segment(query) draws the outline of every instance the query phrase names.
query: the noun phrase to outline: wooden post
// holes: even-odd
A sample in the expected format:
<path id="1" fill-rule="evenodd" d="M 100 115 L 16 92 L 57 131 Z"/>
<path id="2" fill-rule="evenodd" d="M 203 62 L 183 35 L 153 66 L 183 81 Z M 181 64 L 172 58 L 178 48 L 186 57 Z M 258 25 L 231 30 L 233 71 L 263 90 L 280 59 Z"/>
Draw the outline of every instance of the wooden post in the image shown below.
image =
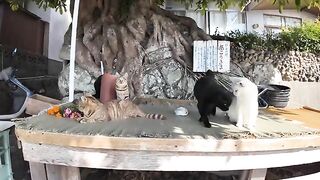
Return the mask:
<path id="1" fill-rule="evenodd" d="M 46 164 L 47 176 L 47 180 L 81 180 L 80 173 L 80 172 L 79 168 L 75 167 L 64 166 L 56 165 Z"/>
<path id="2" fill-rule="evenodd" d="M 32 162 L 29 162 L 29 165 L 31 177 L 32 180 L 47 180 L 46 172 L 45 168 L 45 164 Z"/>
<path id="3" fill-rule="evenodd" d="M 252 169 L 254 170 L 250 170 L 250 172 L 248 180 L 265 180 L 266 175 L 267 171 L 267 169 Z"/>

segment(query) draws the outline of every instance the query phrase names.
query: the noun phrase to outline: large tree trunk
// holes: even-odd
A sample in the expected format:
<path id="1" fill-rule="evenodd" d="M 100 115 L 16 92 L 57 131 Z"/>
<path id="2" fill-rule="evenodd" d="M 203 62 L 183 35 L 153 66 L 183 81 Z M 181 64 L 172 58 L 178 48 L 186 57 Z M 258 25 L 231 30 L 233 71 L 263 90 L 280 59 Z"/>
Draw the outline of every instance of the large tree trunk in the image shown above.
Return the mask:
<path id="1" fill-rule="evenodd" d="M 194 40 L 208 40 L 212 38 L 197 26 L 195 21 L 190 18 L 177 16 L 170 12 L 164 10 L 159 7 L 151 0 L 95 0 L 97 1 L 82 0 L 80 6 L 76 60 L 77 64 L 90 72 L 96 78 L 99 74 L 100 61 L 103 61 L 106 72 L 110 72 L 114 69 L 120 73 L 127 72 L 131 75 L 129 81 L 131 94 L 138 96 L 142 93 L 141 80 L 144 67 L 150 68 L 150 63 L 148 57 L 150 51 L 162 48 L 169 48 L 172 53 L 173 59 L 186 69 L 188 74 L 192 76 L 192 44 Z M 129 2 L 133 3 L 127 11 L 123 13 L 124 5 Z M 159 64 L 154 65 L 159 67 Z"/>

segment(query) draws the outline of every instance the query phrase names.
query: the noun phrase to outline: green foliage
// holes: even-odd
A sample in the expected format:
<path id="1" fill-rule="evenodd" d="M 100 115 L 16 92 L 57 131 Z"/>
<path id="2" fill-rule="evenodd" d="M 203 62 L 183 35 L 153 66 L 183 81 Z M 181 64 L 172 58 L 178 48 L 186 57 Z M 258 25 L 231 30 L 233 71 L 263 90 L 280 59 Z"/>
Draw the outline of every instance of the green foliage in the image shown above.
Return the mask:
<path id="1" fill-rule="evenodd" d="M 8 1 L 10 6 L 13 11 L 14 11 L 18 10 L 20 6 L 24 3 L 25 3 L 25 0 L 6 0 Z"/>
<path id="2" fill-rule="evenodd" d="M 211 2 L 215 3 L 220 10 L 224 10 L 231 6 L 237 6 L 242 9 L 250 2 L 255 1 L 260 1 L 258 0 L 176 0 L 186 5 L 186 7 L 190 7 L 194 2 L 196 5 L 198 10 L 200 10 L 203 12 L 208 8 L 208 4 Z M 49 8 L 53 8 L 61 13 L 66 10 L 66 0 L 31 0 L 34 1 L 40 7 L 44 8 L 45 9 Z M 7 0 L 10 4 L 10 5 L 13 10 L 17 10 L 19 6 L 23 3 L 27 1 L 28 0 Z M 271 0 L 269 1 L 273 1 L 274 4 L 278 4 L 279 10 L 281 12 L 286 4 L 290 2 L 287 0 Z M 320 7 L 320 0 L 308 0 L 309 7 Z M 301 3 L 302 0 L 295 0 L 295 4 L 298 10 L 300 9 Z M 163 4 L 165 0 L 154 0 L 155 3 L 159 4 Z"/>
<path id="3" fill-rule="evenodd" d="M 67 6 L 66 1 L 68 0 L 31 0 L 34 1 L 41 9 L 42 7 L 45 11 L 48 8 L 52 8 L 61 13 L 61 14 L 67 10 L 66 8 Z M 8 1 L 12 10 L 18 10 L 18 9 L 22 4 L 27 2 L 29 0 L 5 0 Z"/>
<path id="4" fill-rule="evenodd" d="M 175 0 L 185 5 L 187 8 L 192 6 L 194 3 L 196 6 L 196 10 L 200 10 L 204 13 L 208 8 L 209 3 L 213 2 L 214 3 L 215 3 L 220 10 L 226 10 L 228 7 L 233 6 L 237 6 L 242 9 L 249 3 L 247 2 L 255 1 L 259 1 L 257 0 Z M 163 0 L 159 0 L 157 1 L 164 2 L 164 0 Z"/>
<path id="5" fill-rule="evenodd" d="M 317 52 L 318 54 L 320 51 L 320 22 L 316 21 L 315 23 L 305 23 L 300 27 L 296 27 L 288 29 L 283 30 L 279 35 L 279 38 L 283 40 L 283 48 L 285 49 L 289 49 L 301 51 Z"/>
<path id="6" fill-rule="evenodd" d="M 250 49 L 261 50 L 264 48 L 264 44 L 263 46 L 264 41 L 263 37 L 258 35 L 259 34 L 253 33 L 242 33 L 239 31 L 233 31 L 228 34 L 228 36 L 232 38 L 234 43 L 238 44 L 240 46 L 245 49 Z"/>
<path id="7" fill-rule="evenodd" d="M 257 34 L 253 33 L 240 33 L 239 31 L 231 32 L 227 35 L 234 40 L 234 42 L 245 49 L 264 50 L 280 52 L 293 50 L 298 51 L 303 51 L 312 52 L 318 54 L 320 53 L 320 21 L 305 23 L 300 27 L 294 27 L 287 29 L 283 29 L 281 33 L 276 34 L 272 33 L 266 33 L 262 35 Z"/>

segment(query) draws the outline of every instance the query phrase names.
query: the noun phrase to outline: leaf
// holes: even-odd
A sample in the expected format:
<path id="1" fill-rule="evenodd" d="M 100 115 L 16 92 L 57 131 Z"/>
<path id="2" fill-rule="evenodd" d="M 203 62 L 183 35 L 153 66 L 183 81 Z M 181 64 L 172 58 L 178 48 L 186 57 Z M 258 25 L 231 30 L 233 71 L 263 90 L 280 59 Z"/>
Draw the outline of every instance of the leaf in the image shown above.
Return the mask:
<path id="1" fill-rule="evenodd" d="M 295 0 L 296 9 L 299 11 L 301 7 L 301 0 Z"/>
<path id="2" fill-rule="evenodd" d="M 273 0 L 273 5 L 276 4 L 277 0 Z"/>
<path id="3" fill-rule="evenodd" d="M 10 6 L 13 11 L 17 11 L 19 9 L 19 5 L 17 4 L 10 4 Z"/>

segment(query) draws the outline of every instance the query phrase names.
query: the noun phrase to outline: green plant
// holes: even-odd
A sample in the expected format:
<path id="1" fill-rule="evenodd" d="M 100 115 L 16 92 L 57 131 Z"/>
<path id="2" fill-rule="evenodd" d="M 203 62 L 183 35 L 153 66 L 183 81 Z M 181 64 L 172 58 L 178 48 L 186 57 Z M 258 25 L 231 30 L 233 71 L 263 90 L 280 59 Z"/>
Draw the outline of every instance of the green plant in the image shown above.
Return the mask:
<path id="1" fill-rule="evenodd" d="M 232 31 L 234 32 L 230 32 L 228 35 L 232 40 L 233 38 L 233 42 L 241 47 L 245 49 L 249 49 L 262 50 L 264 49 L 264 41 L 263 37 L 258 34 L 254 33 L 242 33 L 239 31 Z"/>
<path id="2" fill-rule="evenodd" d="M 320 53 L 320 21 L 315 22 L 310 22 L 302 24 L 303 25 L 299 27 L 295 27 L 284 29 L 279 33 L 275 34 L 276 33 L 266 33 L 262 35 L 257 34 L 253 33 L 242 33 L 238 31 L 228 33 L 228 36 L 233 39 L 234 42 L 240 46 L 245 49 L 264 50 L 281 52 L 282 51 L 290 51 L 290 50 L 311 52 L 318 54 Z"/>
<path id="3" fill-rule="evenodd" d="M 279 35 L 280 38 L 283 39 L 283 43 L 284 48 L 291 50 L 304 51 L 312 52 L 316 53 L 320 53 L 320 22 L 318 21 L 312 23 L 310 22 L 305 23 L 300 27 L 295 27 L 283 30 Z"/>
<path id="4" fill-rule="evenodd" d="M 215 3 L 221 10 L 224 10 L 231 6 L 235 6 L 234 5 L 239 7 L 243 10 L 249 3 L 255 1 L 260 1 L 258 0 L 175 0 L 182 3 L 185 3 L 187 7 L 189 7 L 194 3 L 196 4 L 197 8 L 198 9 L 204 11 L 208 8 L 208 4 L 211 2 Z M 43 7 L 45 9 L 48 7 L 53 8 L 60 11 L 61 13 L 66 10 L 67 1 L 65 0 L 31 0 L 34 1 L 39 7 Z M 10 4 L 10 5 L 13 10 L 17 10 L 22 3 L 28 1 L 26 0 L 7 0 Z M 273 4 L 277 4 L 280 12 L 281 12 L 285 5 L 289 3 L 291 3 L 287 0 L 272 0 Z M 320 7 L 320 5 L 319 0 L 310 0 L 306 3 L 308 3 L 308 7 Z M 295 0 L 295 5 L 298 11 L 301 7 L 301 1 L 303 0 Z M 151 0 L 154 2 L 158 4 L 163 4 L 164 0 Z M 148 1 L 150 0 L 145 0 Z"/>

